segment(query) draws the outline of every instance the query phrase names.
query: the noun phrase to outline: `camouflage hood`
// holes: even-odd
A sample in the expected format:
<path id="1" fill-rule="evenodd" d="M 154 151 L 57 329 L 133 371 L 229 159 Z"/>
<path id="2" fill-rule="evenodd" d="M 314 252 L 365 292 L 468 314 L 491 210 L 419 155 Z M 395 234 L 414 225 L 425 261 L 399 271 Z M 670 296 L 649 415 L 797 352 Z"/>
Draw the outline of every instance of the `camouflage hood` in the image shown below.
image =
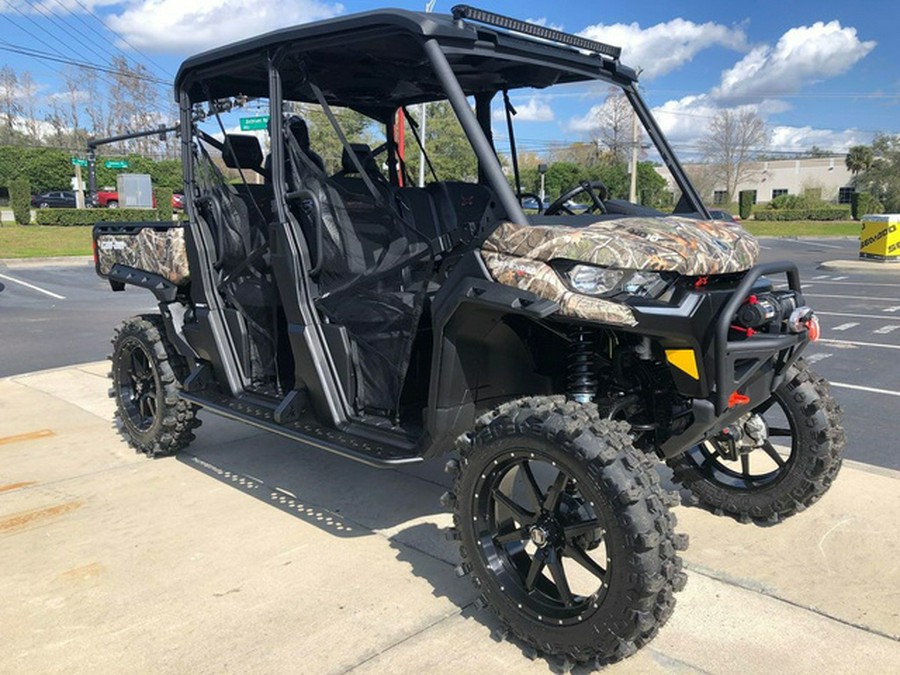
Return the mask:
<path id="1" fill-rule="evenodd" d="M 756 240 L 737 224 L 718 221 L 705 221 L 673 216 L 643 217 L 617 218 L 579 227 L 567 225 L 563 216 L 558 225 L 521 225 L 506 223 L 497 228 L 484 243 L 482 250 L 518 257 L 544 261 L 567 259 L 616 268 L 655 271 L 671 271 L 690 276 L 711 275 L 745 271 L 756 263 L 759 248 Z"/>

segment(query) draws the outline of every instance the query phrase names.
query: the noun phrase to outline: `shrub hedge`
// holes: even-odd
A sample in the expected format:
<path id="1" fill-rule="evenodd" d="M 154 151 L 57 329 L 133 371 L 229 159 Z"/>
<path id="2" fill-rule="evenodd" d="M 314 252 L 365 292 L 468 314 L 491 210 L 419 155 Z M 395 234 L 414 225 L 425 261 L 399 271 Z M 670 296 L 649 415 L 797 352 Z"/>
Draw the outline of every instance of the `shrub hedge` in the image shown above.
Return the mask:
<path id="1" fill-rule="evenodd" d="M 9 186 L 9 201 L 15 222 L 20 225 L 28 225 L 31 221 L 31 188 L 29 180 L 23 177 L 12 179 Z"/>
<path id="2" fill-rule="evenodd" d="M 761 208 L 753 211 L 753 218 L 758 221 L 791 221 L 806 220 L 825 221 L 850 219 L 850 209 L 843 206 L 832 206 L 823 208 L 789 209 L 773 209 Z"/>
<path id="3" fill-rule="evenodd" d="M 879 200 L 869 193 L 865 192 L 855 192 L 851 194 L 851 210 L 853 219 L 857 220 L 861 219 L 864 215 L 873 214 L 880 214 L 884 212 L 884 208 Z"/>
<path id="4" fill-rule="evenodd" d="M 160 221 L 171 221 L 173 212 L 172 204 L 173 192 L 171 188 L 160 187 L 153 190 L 157 209 Z"/>
<path id="5" fill-rule="evenodd" d="M 739 192 L 739 213 L 742 220 L 745 220 L 749 218 L 751 214 L 753 205 L 753 191 L 747 190 Z"/>
<path id="6" fill-rule="evenodd" d="M 58 208 L 56 209 L 40 209 L 36 211 L 36 221 L 37 225 L 76 226 L 93 225 L 99 222 L 151 222 L 160 220 L 160 215 L 158 209 L 116 209 L 100 208 L 82 209 Z"/>

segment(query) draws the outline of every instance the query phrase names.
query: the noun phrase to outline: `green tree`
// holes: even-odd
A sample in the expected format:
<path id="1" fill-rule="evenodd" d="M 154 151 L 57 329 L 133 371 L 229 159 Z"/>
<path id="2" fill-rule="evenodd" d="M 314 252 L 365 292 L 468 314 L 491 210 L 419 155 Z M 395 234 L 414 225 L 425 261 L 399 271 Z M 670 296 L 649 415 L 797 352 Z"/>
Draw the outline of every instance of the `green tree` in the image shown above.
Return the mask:
<path id="1" fill-rule="evenodd" d="M 861 172 L 867 171 L 871 168 L 874 157 L 872 148 L 864 145 L 857 145 L 850 148 L 845 158 L 845 162 L 847 169 L 853 173 L 855 180 Z"/>
<path id="2" fill-rule="evenodd" d="M 427 110 L 425 141 L 426 151 L 439 180 L 477 181 L 477 159 L 451 105 L 446 101 L 428 103 Z M 419 151 L 408 123 L 406 130 L 406 161 L 407 171 L 414 180 L 418 175 Z M 411 114 L 421 130 L 420 121 L 417 116 L 418 109 L 410 109 Z M 434 180 L 426 166 L 426 181 Z"/>
<path id="3" fill-rule="evenodd" d="M 31 194 L 31 188 L 27 178 L 19 177 L 10 182 L 9 188 L 10 204 L 15 222 L 21 225 L 26 225 L 30 224 L 31 218 L 30 204 Z"/>
<path id="4" fill-rule="evenodd" d="M 900 135 L 894 135 L 880 134 L 874 139 L 872 147 L 873 159 L 870 167 L 859 175 L 857 182 L 858 187 L 869 192 L 883 205 L 885 212 L 894 213 L 900 211 Z"/>

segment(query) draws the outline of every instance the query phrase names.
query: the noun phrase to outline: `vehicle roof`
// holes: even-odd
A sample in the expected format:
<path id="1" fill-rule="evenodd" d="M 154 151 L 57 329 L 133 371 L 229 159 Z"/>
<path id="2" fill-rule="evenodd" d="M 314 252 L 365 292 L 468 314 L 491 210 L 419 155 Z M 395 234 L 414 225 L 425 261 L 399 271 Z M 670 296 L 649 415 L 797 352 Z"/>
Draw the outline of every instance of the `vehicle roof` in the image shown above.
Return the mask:
<path id="1" fill-rule="evenodd" d="M 397 107 L 446 97 L 421 46 L 432 37 L 440 43 L 466 95 L 526 87 L 540 87 L 599 78 L 626 84 L 636 79 L 635 72 L 609 56 L 467 20 L 456 20 L 453 16 L 396 9 L 382 9 L 286 28 L 201 53 L 184 61 L 175 80 L 176 96 L 183 89 L 194 102 L 241 94 L 251 97 L 268 97 L 267 57 L 277 50 L 283 50 L 289 67 L 281 67 L 284 95 L 287 100 L 314 101 L 305 83 L 308 76 L 323 90 L 330 104 L 344 105 L 373 114 L 380 111 L 386 114 Z M 298 67 L 290 68 L 292 58 Z"/>

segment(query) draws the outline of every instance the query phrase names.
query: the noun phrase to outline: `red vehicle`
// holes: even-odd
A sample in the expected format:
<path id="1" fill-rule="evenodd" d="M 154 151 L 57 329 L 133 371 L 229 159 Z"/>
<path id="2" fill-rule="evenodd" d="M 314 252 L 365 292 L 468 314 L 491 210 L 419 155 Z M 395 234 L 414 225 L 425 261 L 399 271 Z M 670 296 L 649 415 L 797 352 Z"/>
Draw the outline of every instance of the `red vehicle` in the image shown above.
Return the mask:
<path id="1" fill-rule="evenodd" d="M 95 206 L 99 208 L 119 208 L 119 199 L 118 192 L 114 190 L 100 190 L 96 193 L 95 202 Z M 184 206 L 184 194 L 173 193 L 171 202 L 173 209 L 179 210 L 183 210 Z M 155 197 L 152 205 L 156 206 Z"/>

